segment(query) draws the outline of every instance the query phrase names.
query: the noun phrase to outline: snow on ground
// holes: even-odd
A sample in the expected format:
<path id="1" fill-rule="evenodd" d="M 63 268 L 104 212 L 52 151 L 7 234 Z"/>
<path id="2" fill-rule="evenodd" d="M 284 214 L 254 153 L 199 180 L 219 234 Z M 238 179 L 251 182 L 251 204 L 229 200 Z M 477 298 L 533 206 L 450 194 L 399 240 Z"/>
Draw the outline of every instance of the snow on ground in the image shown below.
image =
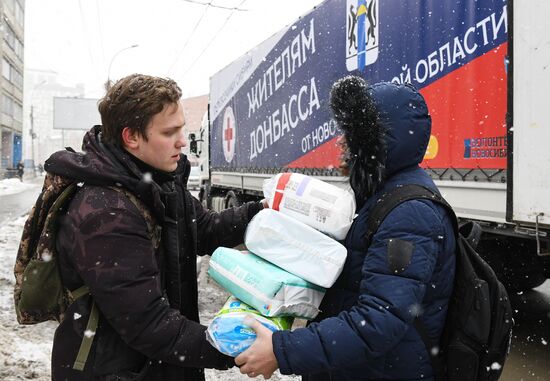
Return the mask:
<path id="1" fill-rule="evenodd" d="M 33 380 L 42 381 L 50 380 L 50 367 L 51 343 L 56 323 L 50 322 L 32 326 L 22 326 L 17 323 L 13 305 L 13 290 L 14 282 L 13 267 L 21 233 L 26 217 L 21 217 L 0 226 L 0 336 L 2 345 L 0 347 L 0 380 L 7 381 Z"/>
<path id="2" fill-rule="evenodd" d="M 26 217 L 21 217 L 0 225 L 0 343 L 0 381 L 19 381 L 23 380 L 44 381 L 50 380 L 50 361 L 52 341 L 57 322 L 49 322 L 28 326 L 21 326 L 17 322 L 13 306 L 13 288 L 14 284 L 13 267 L 22 230 Z M 208 324 L 227 299 L 228 294 L 206 275 L 208 267 L 208 257 L 201 261 L 201 271 L 199 277 L 199 305 L 202 324 Z M 239 373 L 236 367 L 228 371 L 205 370 L 206 380 L 211 381 L 217 380 L 232 381 L 248 380 L 248 377 Z M 299 380 L 299 377 L 287 376 L 281 376 L 277 371 L 271 379 L 277 381 L 284 381 Z"/>
<path id="3" fill-rule="evenodd" d="M 21 182 L 19 179 L 13 178 L 8 179 L 0 180 L 0 196 L 18 193 L 22 191 L 37 186 L 33 183 Z"/>

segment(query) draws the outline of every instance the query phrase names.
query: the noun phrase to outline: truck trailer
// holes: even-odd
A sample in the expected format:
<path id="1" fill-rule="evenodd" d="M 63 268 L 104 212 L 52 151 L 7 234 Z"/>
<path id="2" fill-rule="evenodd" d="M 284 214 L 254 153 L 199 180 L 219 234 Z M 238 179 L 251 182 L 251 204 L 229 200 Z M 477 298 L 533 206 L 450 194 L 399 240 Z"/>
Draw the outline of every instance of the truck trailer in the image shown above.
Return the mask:
<path id="1" fill-rule="evenodd" d="M 326 0 L 310 11 L 212 76 L 210 83 L 209 107 L 200 135 L 191 141 L 191 148 L 202 164 L 201 200 L 209 207 L 217 210 L 238 205 L 248 200 L 262 198 L 262 181 L 278 173 L 287 171 L 303 173 L 348 189 L 348 181 L 340 172 L 339 129 L 329 110 L 329 90 L 336 80 L 347 75 L 359 75 L 371 83 L 382 81 L 413 83 L 425 97 L 432 119 L 432 134 L 422 166 L 432 177 L 461 220 L 476 220 L 484 230 L 478 249 L 510 290 L 525 290 L 542 284 L 550 275 L 550 106 L 546 93 L 550 87 L 550 34 L 546 26 L 546 15 L 550 14 L 550 3 L 546 0 L 460 0 L 454 1 Z"/>

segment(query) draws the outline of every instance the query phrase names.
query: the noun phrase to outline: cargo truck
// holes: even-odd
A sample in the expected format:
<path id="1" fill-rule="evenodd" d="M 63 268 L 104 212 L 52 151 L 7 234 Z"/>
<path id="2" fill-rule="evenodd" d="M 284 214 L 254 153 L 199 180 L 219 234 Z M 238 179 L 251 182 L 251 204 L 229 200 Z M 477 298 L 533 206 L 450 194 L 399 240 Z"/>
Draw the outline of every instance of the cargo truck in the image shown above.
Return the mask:
<path id="1" fill-rule="evenodd" d="M 484 234 L 478 249 L 493 267 L 510 290 L 522 290 L 538 286 L 550 276 L 550 104 L 547 93 L 550 88 L 550 33 L 546 25 L 550 4 L 547 0 L 461 0 L 453 1 L 327 0 L 211 77 L 209 112 L 205 117 L 201 134 L 191 141 L 192 150 L 202 162 L 203 180 L 200 195 L 204 203 L 215 209 L 227 208 L 262 196 L 262 181 L 278 172 L 289 171 L 304 173 L 346 188 L 348 180 L 340 174 L 338 137 L 340 133 L 328 107 L 329 91 L 335 80 L 349 74 L 362 76 L 370 83 L 381 81 L 410 82 L 420 89 L 428 104 L 433 124 L 429 147 L 422 165 L 432 177 L 461 220 L 476 220 L 483 226 Z"/>

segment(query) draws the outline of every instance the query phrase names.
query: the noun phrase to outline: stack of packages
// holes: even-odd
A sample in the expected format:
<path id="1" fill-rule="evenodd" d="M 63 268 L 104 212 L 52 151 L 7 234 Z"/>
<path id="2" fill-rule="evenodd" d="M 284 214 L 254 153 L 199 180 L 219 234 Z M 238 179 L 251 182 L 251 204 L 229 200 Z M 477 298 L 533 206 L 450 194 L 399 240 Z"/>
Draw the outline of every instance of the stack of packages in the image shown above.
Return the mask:
<path id="1" fill-rule="evenodd" d="M 265 181 L 263 187 L 264 195 L 269 202 L 270 209 L 261 210 L 249 223 L 244 241 L 249 252 L 220 247 L 213 253 L 208 273 L 214 280 L 232 295 L 208 327 L 208 340 L 221 352 L 234 357 L 249 347 L 255 338 L 255 332 L 243 323 L 243 318 L 250 313 L 265 326 L 273 331 L 290 328 L 294 317 L 312 320 L 317 314 L 326 288 L 331 287 L 341 273 L 346 257 L 346 248 L 336 240 L 343 240 L 351 225 L 355 212 L 355 200 L 350 192 L 316 179 L 296 173 L 282 173 Z"/>

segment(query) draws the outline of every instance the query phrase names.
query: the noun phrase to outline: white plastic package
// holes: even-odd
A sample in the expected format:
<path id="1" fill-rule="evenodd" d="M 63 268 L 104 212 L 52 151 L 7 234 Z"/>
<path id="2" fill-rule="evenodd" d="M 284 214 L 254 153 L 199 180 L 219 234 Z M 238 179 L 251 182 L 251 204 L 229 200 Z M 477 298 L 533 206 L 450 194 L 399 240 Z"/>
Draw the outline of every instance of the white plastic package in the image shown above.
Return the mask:
<path id="1" fill-rule="evenodd" d="M 275 176 L 264 181 L 263 186 L 264 197 L 268 200 L 271 209 L 277 210 L 302 222 L 338 240 L 343 240 L 350 228 L 355 214 L 356 207 L 354 195 L 350 192 L 328 183 L 308 176 L 296 173 L 280 173 Z"/>
<path id="2" fill-rule="evenodd" d="M 256 338 L 256 332 L 247 325 L 245 318 L 251 316 L 273 332 L 280 330 L 290 329 L 293 322 L 293 317 L 276 317 L 270 318 L 262 316 L 259 312 L 231 295 L 224 305 L 216 315 L 207 329 L 207 340 L 217 349 L 221 352 L 230 356 L 235 357 L 248 348 L 253 343 Z"/>
<path id="3" fill-rule="evenodd" d="M 213 252 L 209 265 L 208 275 L 227 291 L 242 301 L 259 311 L 262 315 L 270 317 L 283 316 L 293 316 L 312 320 L 319 312 L 318 308 L 325 293 L 325 289 L 302 279 L 249 252 L 243 252 L 233 249 L 220 247 Z"/>
<path id="4" fill-rule="evenodd" d="M 321 287 L 328 288 L 332 286 L 341 273 L 347 254 L 347 250 L 342 244 L 307 225 L 284 214 L 271 209 L 263 209 L 250 221 L 245 234 L 245 243 L 248 249 L 255 254 L 295 275 Z"/>

